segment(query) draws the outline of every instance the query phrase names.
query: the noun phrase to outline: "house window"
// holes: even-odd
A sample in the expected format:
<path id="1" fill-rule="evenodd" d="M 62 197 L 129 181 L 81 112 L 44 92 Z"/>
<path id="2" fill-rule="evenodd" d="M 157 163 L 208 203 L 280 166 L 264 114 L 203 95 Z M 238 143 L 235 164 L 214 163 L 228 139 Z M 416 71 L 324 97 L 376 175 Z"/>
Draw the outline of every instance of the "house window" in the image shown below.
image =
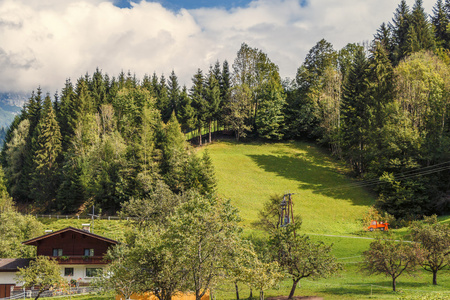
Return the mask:
<path id="1" fill-rule="evenodd" d="M 74 272 L 74 268 L 65 268 L 64 271 L 64 276 L 72 276 L 73 278 Z"/>
<path id="2" fill-rule="evenodd" d="M 94 249 L 84 249 L 84 256 L 94 256 Z"/>
<path id="3" fill-rule="evenodd" d="M 102 268 L 86 268 L 86 277 L 95 277 L 101 273 Z"/>
<path id="4" fill-rule="evenodd" d="M 63 251 L 62 249 L 58 249 L 54 248 L 53 251 L 53 256 L 61 256 L 63 255 Z"/>

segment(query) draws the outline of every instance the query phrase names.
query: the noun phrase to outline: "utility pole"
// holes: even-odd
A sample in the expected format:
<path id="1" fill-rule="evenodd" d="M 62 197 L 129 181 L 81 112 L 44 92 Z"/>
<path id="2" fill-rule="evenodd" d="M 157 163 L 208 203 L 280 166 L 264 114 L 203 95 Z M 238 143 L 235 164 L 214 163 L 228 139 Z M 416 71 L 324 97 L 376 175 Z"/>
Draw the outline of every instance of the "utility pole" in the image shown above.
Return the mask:
<path id="1" fill-rule="evenodd" d="M 284 227 L 290 224 L 290 223 L 295 224 L 294 222 L 293 207 L 292 195 L 294 195 L 294 193 L 287 193 L 283 196 L 283 200 L 280 204 L 280 210 L 279 221 L 277 226 Z M 295 236 L 295 232 L 294 230 L 294 234 Z"/>
<path id="2" fill-rule="evenodd" d="M 96 215 L 95 214 L 95 204 L 94 202 L 92 209 L 92 214 L 87 214 L 91 216 L 92 222 L 92 233 L 94 233 L 94 223 L 95 217 L 99 217 Z"/>

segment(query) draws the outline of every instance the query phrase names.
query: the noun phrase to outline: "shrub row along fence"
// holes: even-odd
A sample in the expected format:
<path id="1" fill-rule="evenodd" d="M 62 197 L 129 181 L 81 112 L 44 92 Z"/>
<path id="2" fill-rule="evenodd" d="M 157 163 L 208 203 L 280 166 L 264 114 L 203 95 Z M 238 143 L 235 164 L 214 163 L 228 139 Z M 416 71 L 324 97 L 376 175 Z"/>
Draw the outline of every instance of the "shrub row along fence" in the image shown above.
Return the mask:
<path id="1" fill-rule="evenodd" d="M 62 297 L 66 299 L 72 295 L 85 294 L 97 292 L 100 290 L 98 288 L 90 287 L 79 287 L 77 288 L 73 288 L 66 290 L 59 290 L 46 291 L 41 294 L 40 297 Z M 10 297 L 4 298 L 0 298 L 0 300 L 13 300 L 18 299 L 35 298 L 39 292 L 38 290 L 27 290 L 25 291 L 15 291 Z"/>
<path id="2" fill-rule="evenodd" d="M 110 216 L 96 216 L 92 217 L 91 215 L 68 215 L 46 214 L 44 215 L 37 214 L 33 215 L 37 218 L 48 219 L 87 219 L 104 220 L 134 220 L 138 219 L 134 217 L 130 217 Z"/>

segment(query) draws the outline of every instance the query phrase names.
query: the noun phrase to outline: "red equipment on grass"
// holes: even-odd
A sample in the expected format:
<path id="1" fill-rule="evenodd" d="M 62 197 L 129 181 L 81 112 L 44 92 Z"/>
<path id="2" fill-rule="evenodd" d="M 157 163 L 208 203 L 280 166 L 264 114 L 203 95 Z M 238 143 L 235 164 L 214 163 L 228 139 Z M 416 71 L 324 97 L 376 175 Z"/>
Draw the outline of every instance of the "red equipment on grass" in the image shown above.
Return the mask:
<path id="1" fill-rule="evenodd" d="M 372 220 L 369 227 L 368 228 L 369 231 L 373 231 L 377 229 L 380 229 L 382 231 L 388 231 L 389 229 L 388 227 L 389 223 L 385 222 L 380 222 L 373 220 Z"/>

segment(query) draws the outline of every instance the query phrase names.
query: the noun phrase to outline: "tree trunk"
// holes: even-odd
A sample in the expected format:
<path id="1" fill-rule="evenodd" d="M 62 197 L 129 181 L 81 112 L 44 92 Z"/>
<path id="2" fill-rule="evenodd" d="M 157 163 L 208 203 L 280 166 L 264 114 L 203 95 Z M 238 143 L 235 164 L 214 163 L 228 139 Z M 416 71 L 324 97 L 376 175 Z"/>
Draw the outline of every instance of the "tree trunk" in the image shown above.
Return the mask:
<path id="1" fill-rule="evenodd" d="M 437 285 L 437 270 L 433 270 L 433 285 Z"/>
<path id="2" fill-rule="evenodd" d="M 213 121 L 209 120 L 209 143 L 213 142 L 212 141 L 212 135 L 211 137 L 212 129 L 212 122 Z"/>
<path id="3" fill-rule="evenodd" d="M 35 300 L 37 300 L 41 295 L 44 291 L 39 291 L 39 292 L 35 298 Z"/>
<path id="4" fill-rule="evenodd" d="M 201 125 L 198 130 L 199 136 L 199 146 L 202 146 L 202 138 Z"/>
<path id="5" fill-rule="evenodd" d="M 394 293 L 396 290 L 396 278 L 393 278 L 392 285 Z"/>
<path id="6" fill-rule="evenodd" d="M 262 290 L 260 290 L 260 300 L 264 300 L 264 291 Z"/>
<path id="7" fill-rule="evenodd" d="M 239 300 L 239 289 L 236 281 L 235 283 L 236 297 L 237 300 Z"/>
<path id="8" fill-rule="evenodd" d="M 250 290 L 249 299 L 252 299 L 253 297 L 252 293 L 252 289 L 250 286 Z"/>
<path id="9" fill-rule="evenodd" d="M 288 299 L 292 299 L 293 296 L 295 292 L 295 290 L 300 279 L 293 279 L 293 283 Z"/>

